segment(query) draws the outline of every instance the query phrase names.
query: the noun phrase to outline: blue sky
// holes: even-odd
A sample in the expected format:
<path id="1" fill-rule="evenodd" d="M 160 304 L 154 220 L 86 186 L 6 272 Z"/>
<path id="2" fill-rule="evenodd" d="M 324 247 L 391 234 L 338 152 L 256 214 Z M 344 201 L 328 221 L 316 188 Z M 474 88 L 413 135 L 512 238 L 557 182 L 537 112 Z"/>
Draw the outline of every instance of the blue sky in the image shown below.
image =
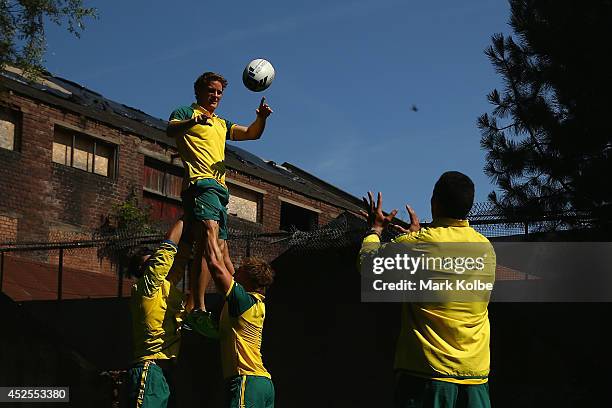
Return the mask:
<path id="1" fill-rule="evenodd" d="M 480 148 L 476 117 L 490 110 L 485 94 L 502 84 L 483 52 L 494 32 L 508 33 L 508 4 L 504 1 L 350 1 L 345 0 L 297 2 L 269 0 L 263 3 L 186 1 L 177 2 L 133 0 L 122 2 L 87 1 L 85 5 L 98 7 L 100 19 L 88 22 L 80 40 L 51 24 L 47 28 L 46 68 L 54 74 L 79 83 L 114 100 L 165 119 L 174 108 L 193 101 L 193 80 L 204 71 L 218 71 L 230 81 L 217 113 L 233 122 L 248 125 L 263 94 L 274 110 L 262 140 L 239 143 L 241 147 L 275 163 L 290 162 L 361 198 L 368 190 L 383 192 L 385 210 L 399 207 L 401 218 L 408 218 L 403 204 L 410 203 L 422 219 L 430 220 L 429 200 L 434 182 L 445 170 L 459 170 L 469 175 L 476 184 L 476 201 L 484 201 L 493 187 L 483 172 L 485 154 Z M 276 82 L 262 94 L 250 93 L 241 83 L 241 72 L 248 61 L 260 57 L 270 60 L 276 69 Z M 418 113 L 409 109 L 415 103 Z"/>

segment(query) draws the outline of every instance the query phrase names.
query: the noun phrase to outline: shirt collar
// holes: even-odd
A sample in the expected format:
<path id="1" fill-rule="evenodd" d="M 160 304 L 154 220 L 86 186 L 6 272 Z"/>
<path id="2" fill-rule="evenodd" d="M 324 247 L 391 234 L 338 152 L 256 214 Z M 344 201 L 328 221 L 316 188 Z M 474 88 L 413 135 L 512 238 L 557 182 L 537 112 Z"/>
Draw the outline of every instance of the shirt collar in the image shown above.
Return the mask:
<path id="1" fill-rule="evenodd" d="M 217 117 L 217 115 L 213 113 L 212 114 L 198 104 L 194 102 L 191 106 L 193 109 L 199 113 L 203 114 L 207 114 L 213 117 Z"/>
<path id="2" fill-rule="evenodd" d="M 258 292 L 247 292 L 257 298 L 258 300 L 263 302 L 265 298 L 266 297 L 262 294 Z"/>
<path id="3" fill-rule="evenodd" d="M 435 218 L 432 222 L 431 226 L 434 227 L 446 227 L 450 226 L 457 227 L 469 227 L 469 223 L 468 220 L 457 219 L 444 217 L 438 217 L 440 218 Z"/>

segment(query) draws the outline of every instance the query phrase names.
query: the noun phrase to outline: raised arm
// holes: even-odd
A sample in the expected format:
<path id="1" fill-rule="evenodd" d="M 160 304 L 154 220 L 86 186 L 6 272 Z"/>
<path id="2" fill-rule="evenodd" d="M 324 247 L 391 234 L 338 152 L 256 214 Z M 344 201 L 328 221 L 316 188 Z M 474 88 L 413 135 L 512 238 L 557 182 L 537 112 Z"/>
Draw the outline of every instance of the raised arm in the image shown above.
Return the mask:
<path id="1" fill-rule="evenodd" d="M 183 229 L 183 220 L 178 220 L 170 229 L 167 233 L 164 240 L 153 255 L 146 261 L 143 276 L 143 280 L 144 286 L 143 290 L 146 296 L 151 296 L 159 289 L 166 278 L 174 261 L 174 257 L 177 251 L 177 244 L 181 237 Z"/>
<path id="2" fill-rule="evenodd" d="M 368 191 L 368 198 L 363 197 L 363 199 L 366 211 L 361 211 L 362 215 L 367 218 L 369 230 L 367 232 L 363 240 L 358 259 L 358 270 L 361 270 L 361 266 L 365 259 L 381 247 L 380 239 L 384 230 L 390 223 L 397 213 L 397 210 L 393 210 L 389 215 L 385 216 L 382 210 L 382 194 L 378 192 L 377 203 L 375 207 L 374 203 L 373 194 Z"/>
<path id="3" fill-rule="evenodd" d="M 256 111 L 256 119 L 250 126 L 246 127 L 239 125 L 235 125 L 233 129 L 233 140 L 239 141 L 259 139 L 263 133 L 265 128 L 267 117 L 273 112 L 269 105 L 265 102 L 265 97 L 263 97 L 257 110 Z"/>
<path id="4" fill-rule="evenodd" d="M 397 225 L 391 223 L 397 212 L 395 209 L 385 216 L 382 210 L 382 193 L 378 193 L 376 205 L 374 203 L 373 193 L 368 192 L 368 198 L 363 197 L 364 204 L 367 211 L 361 211 L 362 216 L 367 217 L 369 230 L 363 240 L 358 259 L 358 269 L 361 270 L 361 265 L 365 258 L 372 255 L 381 249 L 381 245 L 380 238 L 385 228 L 392 227 L 404 235 L 395 238 L 393 242 L 401 242 L 413 239 L 415 234 L 420 230 L 420 224 L 418 216 L 410 206 L 406 206 L 410 219 L 410 225 L 407 230 Z"/>

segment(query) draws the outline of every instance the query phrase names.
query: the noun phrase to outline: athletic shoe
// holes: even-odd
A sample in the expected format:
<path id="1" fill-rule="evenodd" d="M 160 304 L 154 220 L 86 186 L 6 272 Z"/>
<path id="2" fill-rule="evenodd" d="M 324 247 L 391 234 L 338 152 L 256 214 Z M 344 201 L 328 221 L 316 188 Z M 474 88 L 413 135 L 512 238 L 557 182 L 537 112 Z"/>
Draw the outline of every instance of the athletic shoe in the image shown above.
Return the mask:
<path id="1" fill-rule="evenodd" d="M 219 337 L 218 327 L 213 318 L 211 312 L 198 309 L 194 309 L 187 315 L 183 324 L 183 329 L 188 330 L 192 330 L 206 337 L 218 339 Z"/>

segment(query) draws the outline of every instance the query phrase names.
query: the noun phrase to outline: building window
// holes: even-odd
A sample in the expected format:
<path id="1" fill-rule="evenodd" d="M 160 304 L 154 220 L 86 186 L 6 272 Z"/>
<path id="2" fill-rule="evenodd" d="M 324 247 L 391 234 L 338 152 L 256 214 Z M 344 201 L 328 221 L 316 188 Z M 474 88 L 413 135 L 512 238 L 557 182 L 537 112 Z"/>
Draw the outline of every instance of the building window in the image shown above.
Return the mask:
<path id="1" fill-rule="evenodd" d="M 18 147 L 21 130 L 21 113 L 8 108 L 0 107 L 0 148 L 11 150 L 18 150 Z"/>
<path id="2" fill-rule="evenodd" d="M 167 198 L 161 197 L 154 193 L 147 193 L 146 190 L 143 196 L 143 202 L 145 206 L 149 208 L 149 214 L 152 220 L 155 221 L 170 225 L 174 223 L 182 214 L 182 208 L 181 203 Z"/>
<path id="3" fill-rule="evenodd" d="M 146 191 L 161 195 L 169 198 L 180 199 L 182 188 L 182 176 L 183 170 L 180 168 L 166 164 L 162 162 L 146 157 L 145 159 L 144 176 L 143 186 Z"/>
<path id="4" fill-rule="evenodd" d="M 107 177 L 114 177 L 116 157 L 116 146 L 77 132 L 56 126 L 55 129 L 53 147 L 53 162 L 72 167 Z"/>
<path id="5" fill-rule="evenodd" d="M 228 206 L 228 214 L 235 216 L 242 219 L 257 223 L 261 223 L 262 194 L 234 184 L 227 183 L 228 189 L 230 194 Z"/>
<path id="6" fill-rule="evenodd" d="M 315 229 L 318 225 L 318 214 L 315 212 L 283 201 L 281 202 L 280 223 L 280 230 L 289 231 L 296 229 L 302 231 L 310 231 Z"/>

